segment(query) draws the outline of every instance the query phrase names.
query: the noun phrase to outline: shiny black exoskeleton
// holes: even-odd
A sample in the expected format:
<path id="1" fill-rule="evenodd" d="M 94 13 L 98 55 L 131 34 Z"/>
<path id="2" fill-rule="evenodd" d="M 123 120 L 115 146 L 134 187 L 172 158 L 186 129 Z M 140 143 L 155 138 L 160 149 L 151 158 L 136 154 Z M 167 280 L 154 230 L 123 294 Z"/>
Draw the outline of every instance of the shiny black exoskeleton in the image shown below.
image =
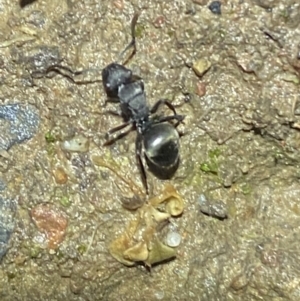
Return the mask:
<path id="1" fill-rule="evenodd" d="M 144 89 L 144 84 L 141 78 L 133 74 L 132 71 L 124 66 L 136 52 L 135 37 L 135 27 L 139 14 L 135 14 L 131 23 L 131 30 L 132 40 L 126 48 L 121 53 L 117 61 L 120 61 L 129 49 L 133 48 L 132 54 L 121 64 L 114 62 L 105 67 L 102 71 L 102 80 L 92 77 L 92 80 L 83 80 L 82 75 L 92 70 L 86 70 L 77 72 L 73 72 L 70 68 L 59 65 L 50 66 L 45 73 L 55 72 L 60 74 L 77 84 L 84 84 L 101 81 L 103 85 L 109 101 L 119 102 L 124 123 L 119 126 L 108 131 L 106 135 L 107 139 L 106 145 L 110 144 L 122 137 L 134 129 L 137 131 L 136 144 L 136 158 L 138 167 L 141 173 L 142 181 L 148 195 L 148 188 L 146 174 L 143 163 L 142 156 L 144 155 L 150 170 L 158 177 L 163 179 L 167 179 L 172 177 L 177 169 L 180 160 L 179 151 L 179 135 L 176 129 L 177 125 L 184 119 L 184 115 L 178 115 L 173 105 L 166 100 L 158 100 L 152 108 L 148 106 Z M 166 105 L 174 114 L 167 116 L 154 116 L 161 105 Z M 129 131 L 122 132 L 113 139 L 110 139 L 110 135 L 123 129 L 131 124 Z M 39 74 L 34 75 L 39 77 Z"/>
<path id="2" fill-rule="evenodd" d="M 148 188 L 145 169 L 142 160 L 142 153 L 144 153 L 149 169 L 158 177 L 164 179 L 171 178 L 174 174 L 179 164 L 179 135 L 175 127 L 184 119 L 184 115 L 178 115 L 173 105 L 166 100 L 158 100 L 151 109 L 147 103 L 143 80 L 137 76 L 133 75 L 132 71 L 123 65 L 116 63 L 112 63 L 103 69 L 102 74 L 103 85 L 108 97 L 110 100 L 119 102 L 123 118 L 125 122 L 121 125 L 110 130 L 107 134 L 108 142 L 105 144 L 109 144 L 126 135 L 129 131 L 119 134 L 116 138 L 109 140 L 110 135 L 130 125 L 130 130 L 137 129 L 136 146 L 136 157 L 138 166 L 141 173 L 143 183 L 148 194 Z M 166 105 L 174 114 L 167 116 L 153 116 L 161 105 Z M 132 41 L 129 45 L 135 46 L 134 27 L 138 17 L 134 17 L 132 23 Z M 173 120 L 177 122 L 174 124 L 169 122 Z"/>

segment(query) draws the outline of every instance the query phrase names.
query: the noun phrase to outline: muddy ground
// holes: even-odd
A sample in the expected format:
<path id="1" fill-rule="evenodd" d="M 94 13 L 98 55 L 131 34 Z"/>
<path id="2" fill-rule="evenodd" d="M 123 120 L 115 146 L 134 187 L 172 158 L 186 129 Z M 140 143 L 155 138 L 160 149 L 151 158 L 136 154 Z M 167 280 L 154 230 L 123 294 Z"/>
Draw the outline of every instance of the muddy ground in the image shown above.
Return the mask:
<path id="1" fill-rule="evenodd" d="M 221 14 L 211 12 L 207 0 L 183 1 L 154 1 L 38 0 L 21 8 L 17 1 L 2 0 L 0 4 L 0 86 L 1 105 L 16 104 L 25 105 L 35 109 L 40 119 L 39 127 L 31 139 L 2 149 L 0 158 L 1 198 L 11 202 L 10 211 L 1 210 L 3 215 L 10 214 L 8 235 L 4 236 L 0 275 L 0 296 L 2 301 L 81 300 L 202 300 L 269 301 L 300 300 L 300 208 L 298 204 L 300 192 L 299 177 L 300 112 L 299 101 L 300 42 L 300 4 L 292 0 L 222 0 Z M 122 200 L 137 194 L 146 199 L 135 160 L 135 131 L 111 146 L 103 146 L 106 131 L 121 123 L 122 119 L 106 112 L 119 109 L 116 104 L 105 105 L 106 97 L 101 82 L 77 84 L 61 74 L 45 72 L 48 67 L 59 64 L 77 71 L 84 70 L 85 81 L 101 79 L 101 70 L 116 58 L 130 40 L 130 22 L 134 12 L 142 10 L 136 29 L 138 51 L 127 66 L 144 79 L 148 102 L 153 105 L 159 98 L 167 98 L 176 106 L 179 113 L 186 115 L 184 122 L 177 129 L 184 134 L 181 138 L 181 163 L 174 177 L 169 181 L 161 181 L 149 173 L 150 198 L 161 194 L 167 183 L 171 183 L 183 198 L 185 210 L 181 216 L 169 218 L 169 223 L 155 229 L 155 236 L 164 242 L 169 231 L 180 233 L 181 241 L 176 250 L 176 258 L 149 268 L 144 263 L 128 267 L 117 261 L 111 254 L 110 244 L 127 229 L 130 221 L 137 219 L 138 211 L 129 211 L 122 206 Z M 74 138 L 84 140 L 84 148 L 72 153 L 64 149 L 67 141 Z M 195 70 L 195 63 L 205 65 L 203 70 Z M 143 238 L 134 236 L 135 242 Z"/>

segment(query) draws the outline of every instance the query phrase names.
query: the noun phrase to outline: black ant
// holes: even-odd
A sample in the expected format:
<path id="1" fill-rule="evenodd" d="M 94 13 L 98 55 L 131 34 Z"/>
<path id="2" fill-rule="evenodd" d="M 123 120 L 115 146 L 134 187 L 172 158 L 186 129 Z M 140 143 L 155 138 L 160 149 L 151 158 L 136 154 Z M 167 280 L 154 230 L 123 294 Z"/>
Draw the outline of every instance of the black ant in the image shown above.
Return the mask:
<path id="1" fill-rule="evenodd" d="M 173 105 L 167 100 L 162 99 L 156 102 L 152 108 L 148 106 L 144 89 L 144 84 L 141 78 L 133 74 L 132 71 L 124 66 L 136 53 L 135 32 L 135 27 L 140 13 L 136 13 L 131 22 L 131 32 L 132 40 L 119 55 L 119 61 L 131 47 L 133 51 L 129 58 L 122 64 L 114 62 L 105 67 L 102 72 L 102 82 L 108 98 L 108 100 L 120 103 L 121 112 L 125 122 L 107 132 L 106 135 L 107 142 L 103 145 L 109 145 L 128 134 L 131 130 L 137 130 L 136 144 L 136 157 L 137 163 L 146 192 L 148 194 L 148 187 L 146 174 L 142 159 L 143 152 L 149 168 L 158 178 L 167 179 L 172 178 L 178 167 L 180 159 L 179 152 L 179 142 L 180 136 L 176 129 L 179 123 L 183 121 L 184 115 L 178 115 Z M 52 66 L 47 71 L 55 71 L 69 78 L 73 81 L 77 83 L 72 76 L 64 73 L 60 70 L 71 72 L 74 76 L 80 73 L 75 73 L 62 66 Z M 173 115 L 165 116 L 152 116 L 158 109 L 162 105 L 166 105 L 173 113 Z M 116 138 L 109 140 L 110 135 L 123 129 L 131 124 L 129 131 L 120 133 Z M 177 120 L 175 124 L 169 122 L 173 120 Z"/>
<path id="2" fill-rule="evenodd" d="M 179 162 L 179 135 L 175 127 L 184 119 L 184 115 L 178 115 L 173 105 L 166 100 L 160 100 L 156 102 L 152 108 L 148 106 L 144 89 L 144 84 L 141 78 L 133 75 L 132 71 L 124 66 L 126 62 L 122 65 L 114 62 L 105 67 L 102 72 L 102 79 L 105 90 L 109 99 L 114 100 L 119 102 L 125 123 L 108 131 L 107 138 L 112 134 L 124 128 L 129 125 L 132 125 L 130 130 L 136 129 L 137 133 L 136 142 L 136 158 L 137 162 L 147 194 L 148 194 L 148 188 L 146 174 L 142 159 L 142 151 L 144 150 L 146 160 L 151 171 L 157 176 L 161 178 L 169 178 L 176 172 Z M 136 51 L 135 40 L 135 27 L 139 15 L 135 14 L 131 23 L 131 30 L 132 40 L 120 55 L 121 56 L 131 47 L 135 48 L 131 56 L 132 58 Z M 162 105 L 166 105 L 173 113 L 173 115 L 165 116 L 153 117 L 152 114 L 156 113 L 158 109 Z M 111 141 L 105 143 L 110 144 L 115 141 L 124 136 L 124 133 L 122 133 Z M 175 125 L 168 122 L 172 120 L 178 121 Z"/>

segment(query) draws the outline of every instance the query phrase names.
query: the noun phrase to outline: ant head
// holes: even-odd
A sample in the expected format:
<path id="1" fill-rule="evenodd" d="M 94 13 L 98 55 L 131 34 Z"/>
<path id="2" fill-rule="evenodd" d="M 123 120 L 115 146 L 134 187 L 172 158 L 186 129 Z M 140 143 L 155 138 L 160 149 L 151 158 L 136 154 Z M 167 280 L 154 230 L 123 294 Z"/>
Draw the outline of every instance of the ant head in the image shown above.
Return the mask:
<path id="1" fill-rule="evenodd" d="M 112 63 L 105 67 L 102 71 L 102 77 L 103 85 L 108 97 L 117 97 L 118 95 L 118 90 L 120 85 L 125 84 L 131 82 L 132 75 L 132 71 L 122 65 L 116 63 Z"/>

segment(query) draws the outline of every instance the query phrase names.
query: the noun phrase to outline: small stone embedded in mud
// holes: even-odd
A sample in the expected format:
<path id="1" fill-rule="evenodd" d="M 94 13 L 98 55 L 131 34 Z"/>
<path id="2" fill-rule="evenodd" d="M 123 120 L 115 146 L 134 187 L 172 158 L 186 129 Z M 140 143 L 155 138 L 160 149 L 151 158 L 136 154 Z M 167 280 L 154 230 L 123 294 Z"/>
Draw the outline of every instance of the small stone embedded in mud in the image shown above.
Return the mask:
<path id="1" fill-rule="evenodd" d="M 33 137 L 37 130 L 39 125 L 39 117 L 36 110 L 33 106 L 27 105 L 26 106 L 19 104 L 12 104 L 0 106 L 0 125 L 1 129 L 0 136 L 0 150 L 2 149 L 7 150 L 16 143 L 20 143 L 24 141 Z"/>
<path id="2" fill-rule="evenodd" d="M 117 0 L 113 1 L 113 4 L 117 9 L 122 10 L 124 9 L 124 1 L 122 0 Z"/>
<path id="3" fill-rule="evenodd" d="M 131 197 L 122 197 L 121 200 L 123 207 L 129 210 L 136 210 L 136 209 L 141 207 L 144 203 L 144 200 L 140 197 L 137 195 L 135 195 Z"/>
<path id="4" fill-rule="evenodd" d="M 68 176 L 65 171 L 62 167 L 56 167 L 53 172 L 54 178 L 55 178 L 55 182 L 58 184 L 65 184 L 68 180 Z"/>
<path id="5" fill-rule="evenodd" d="M 259 255 L 260 261 L 261 261 L 263 265 L 275 268 L 280 266 L 280 262 L 282 259 L 282 255 L 283 257 L 282 251 L 279 250 L 271 244 L 270 243 L 266 243 L 264 244 L 263 244 L 262 248 L 258 250 L 260 254 Z"/>
<path id="6" fill-rule="evenodd" d="M 3 199 L 0 195 L 0 261 L 5 254 L 6 254 L 8 246 L 8 242 L 13 231 L 14 227 L 14 215 L 15 209 L 14 204 L 9 200 L 7 200 Z"/>
<path id="7" fill-rule="evenodd" d="M 249 282 L 248 276 L 244 273 L 242 273 L 233 278 L 232 283 L 231 281 L 230 286 L 233 290 L 238 291 L 239 291 L 246 287 Z"/>
<path id="8" fill-rule="evenodd" d="M 82 135 L 78 135 L 68 140 L 66 140 L 61 143 L 61 148 L 64 150 L 72 152 L 87 152 L 89 149 L 89 139 L 85 137 Z"/>
<path id="9" fill-rule="evenodd" d="M 208 59 L 204 58 L 201 58 L 193 63 L 192 68 L 195 73 L 198 77 L 202 77 L 210 68 L 211 67 L 211 63 Z"/>
<path id="10" fill-rule="evenodd" d="M 219 201 L 212 201 L 208 200 L 204 194 L 201 194 L 198 199 L 198 202 L 200 206 L 200 211 L 205 214 L 212 217 L 222 220 L 227 218 L 228 217 L 226 205 L 223 202 Z"/>
<path id="11" fill-rule="evenodd" d="M 157 300 L 163 300 L 164 296 L 165 296 L 165 292 L 163 290 L 159 290 L 155 292 L 154 291 L 154 295 Z"/>
<path id="12" fill-rule="evenodd" d="M 166 244 L 171 247 L 178 247 L 180 244 L 181 240 L 181 236 L 178 232 L 172 231 L 168 233 L 166 239 Z"/>
<path id="13" fill-rule="evenodd" d="M 35 26 L 35 27 L 42 28 L 44 25 L 46 21 L 46 15 L 43 11 L 39 10 L 33 10 L 29 15 L 25 22 L 27 22 Z"/>
<path id="14" fill-rule="evenodd" d="M 216 14 L 221 15 L 221 2 L 219 1 L 214 1 L 210 3 L 208 7 L 213 14 Z"/>
<path id="15" fill-rule="evenodd" d="M 153 23 L 156 28 L 160 28 L 164 25 L 165 21 L 165 20 L 164 16 L 158 16 L 154 21 Z"/>
<path id="16" fill-rule="evenodd" d="M 201 97 L 205 95 L 206 93 L 206 87 L 205 83 L 198 81 L 196 87 L 196 94 Z"/>
<path id="17" fill-rule="evenodd" d="M 32 219 L 40 232 L 44 233 L 46 235 L 48 242 L 48 248 L 52 249 L 56 249 L 63 240 L 65 235 L 67 224 L 68 223 L 67 218 L 64 213 L 57 208 L 50 204 L 39 204 L 31 210 L 31 215 Z"/>

